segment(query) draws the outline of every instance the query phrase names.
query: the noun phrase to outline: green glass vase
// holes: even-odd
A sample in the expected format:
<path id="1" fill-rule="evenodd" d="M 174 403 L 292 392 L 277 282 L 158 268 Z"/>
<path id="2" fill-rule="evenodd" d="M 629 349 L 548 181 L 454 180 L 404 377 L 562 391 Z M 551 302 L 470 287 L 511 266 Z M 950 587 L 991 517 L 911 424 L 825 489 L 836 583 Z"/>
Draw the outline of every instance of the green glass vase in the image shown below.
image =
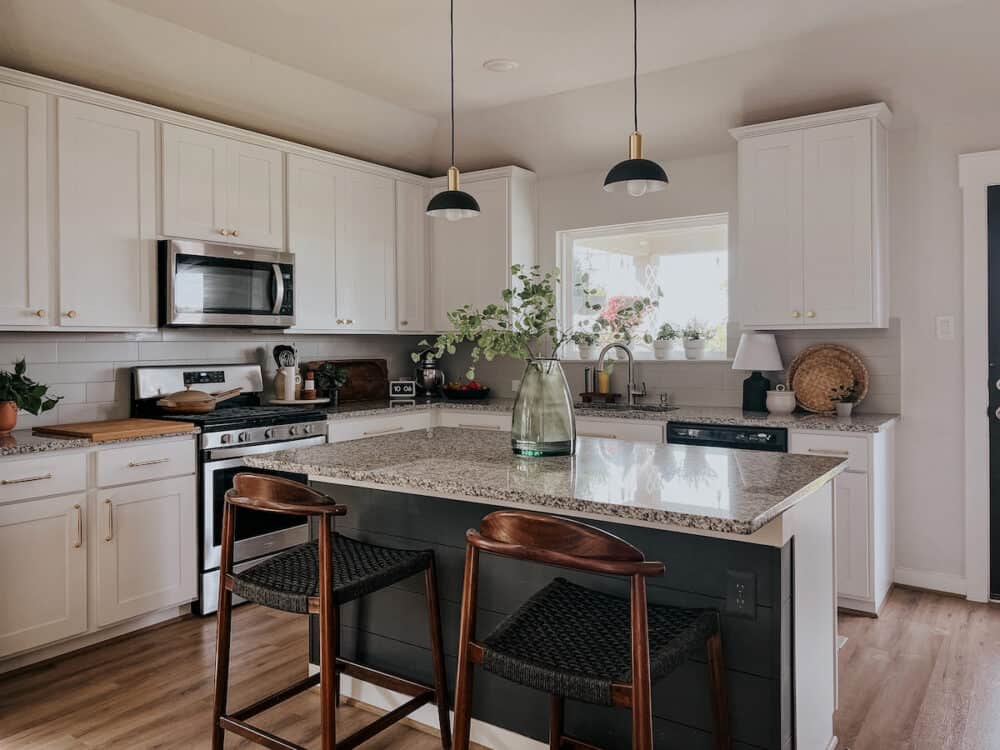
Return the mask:
<path id="1" fill-rule="evenodd" d="M 575 452 L 576 430 L 572 396 L 560 363 L 557 359 L 537 358 L 528 361 L 522 378 L 513 409 L 511 442 L 514 454 L 533 457 L 571 455 Z"/>

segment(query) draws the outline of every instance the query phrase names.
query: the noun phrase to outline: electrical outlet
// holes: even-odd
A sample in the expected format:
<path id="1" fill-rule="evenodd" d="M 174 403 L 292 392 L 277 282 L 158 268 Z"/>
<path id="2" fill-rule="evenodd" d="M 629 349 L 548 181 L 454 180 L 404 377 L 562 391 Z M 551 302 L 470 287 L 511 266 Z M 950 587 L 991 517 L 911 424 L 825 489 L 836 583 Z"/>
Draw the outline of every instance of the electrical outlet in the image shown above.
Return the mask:
<path id="1" fill-rule="evenodd" d="M 955 340 L 955 318 L 952 314 L 945 316 L 940 316 L 936 317 L 936 336 L 938 340 L 947 341 Z"/>
<path id="2" fill-rule="evenodd" d="M 755 574 L 751 572 L 727 570 L 725 613 L 730 615 L 755 619 L 756 615 L 756 583 Z"/>
<path id="3" fill-rule="evenodd" d="M 517 394 L 520 388 L 521 384 L 521 379 L 513 379 L 511 382 L 511 389 L 514 394 Z"/>

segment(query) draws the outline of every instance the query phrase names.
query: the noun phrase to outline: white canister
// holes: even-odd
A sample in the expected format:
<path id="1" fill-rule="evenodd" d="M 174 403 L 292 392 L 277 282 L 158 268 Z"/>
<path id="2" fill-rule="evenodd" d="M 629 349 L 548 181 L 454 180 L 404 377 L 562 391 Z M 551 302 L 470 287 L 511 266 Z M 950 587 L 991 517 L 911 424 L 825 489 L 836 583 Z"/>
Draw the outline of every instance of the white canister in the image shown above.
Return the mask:
<path id="1" fill-rule="evenodd" d="M 285 367 L 281 369 L 283 377 L 283 393 L 282 398 L 286 401 L 295 401 L 295 391 L 297 367 Z"/>
<path id="2" fill-rule="evenodd" d="M 796 403 L 795 392 L 787 389 L 784 384 L 778 384 L 774 390 L 767 391 L 766 402 L 766 406 L 769 413 L 779 415 L 787 415 L 792 413 L 796 407 Z"/>

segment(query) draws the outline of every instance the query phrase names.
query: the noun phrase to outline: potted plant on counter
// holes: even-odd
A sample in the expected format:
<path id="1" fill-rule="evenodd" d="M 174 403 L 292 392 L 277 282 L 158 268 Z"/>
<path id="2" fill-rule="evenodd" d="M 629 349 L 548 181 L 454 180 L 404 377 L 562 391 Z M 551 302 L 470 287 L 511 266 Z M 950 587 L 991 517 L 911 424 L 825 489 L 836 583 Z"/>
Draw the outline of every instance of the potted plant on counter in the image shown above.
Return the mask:
<path id="1" fill-rule="evenodd" d="M 654 355 L 657 360 L 666 360 L 674 341 L 680 338 L 680 332 L 669 323 L 665 322 L 660 327 L 657 332 L 653 345 L 654 349 Z"/>
<path id="2" fill-rule="evenodd" d="M 22 359 L 15 363 L 14 371 L 0 371 L 0 436 L 8 436 L 16 426 L 18 410 L 22 410 L 35 415 L 53 409 L 62 397 L 47 397 L 48 386 L 36 383 L 25 375 L 26 369 L 26 360 Z"/>
<path id="3" fill-rule="evenodd" d="M 558 357 L 562 346 L 573 337 L 573 332 L 559 327 L 556 314 L 558 277 L 553 273 L 542 273 L 537 266 L 513 265 L 511 269 L 512 287 L 501 291 L 501 302 L 478 309 L 467 304 L 446 314 L 453 330 L 441 334 L 431 343 L 425 340 L 417 344 L 423 349 L 430 347 L 439 359 L 444 353 L 455 354 L 460 343 L 471 342 L 471 364 L 465 376 L 470 380 L 475 379 L 475 364 L 482 359 L 489 361 L 502 356 L 525 360 L 526 364 L 513 409 L 511 442 L 515 454 L 527 456 L 570 455 L 574 452 L 576 435 L 572 396 Z M 584 295 L 586 308 L 596 313 L 602 306 L 590 302 L 596 290 L 584 288 L 588 280 L 585 274 L 576 285 Z M 415 352 L 412 356 L 416 362 L 421 355 Z"/>
<path id="4" fill-rule="evenodd" d="M 838 417 L 850 417 L 854 406 L 858 399 L 857 386 L 856 382 L 849 385 L 840 384 L 830 389 L 830 401 L 834 403 L 836 411 Z"/>
<path id="5" fill-rule="evenodd" d="M 706 344 L 713 334 L 711 328 L 707 325 L 692 317 L 685 326 L 682 332 L 685 357 L 690 360 L 697 360 L 703 358 Z"/>
<path id="6" fill-rule="evenodd" d="M 579 356 L 581 360 L 593 360 L 597 358 L 598 350 L 599 334 L 592 332 L 581 330 L 574 332 L 571 336 L 571 340 L 578 348 Z"/>
<path id="7" fill-rule="evenodd" d="M 663 292 L 657 288 L 655 297 L 649 296 L 619 295 L 610 297 L 594 322 L 594 332 L 598 334 L 604 344 L 615 342 L 631 344 L 640 328 L 648 317 L 659 304 L 659 300 Z M 642 340 L 649 345 L 653 342 L 653 337 L 647 332 L 642 335 Z"/>

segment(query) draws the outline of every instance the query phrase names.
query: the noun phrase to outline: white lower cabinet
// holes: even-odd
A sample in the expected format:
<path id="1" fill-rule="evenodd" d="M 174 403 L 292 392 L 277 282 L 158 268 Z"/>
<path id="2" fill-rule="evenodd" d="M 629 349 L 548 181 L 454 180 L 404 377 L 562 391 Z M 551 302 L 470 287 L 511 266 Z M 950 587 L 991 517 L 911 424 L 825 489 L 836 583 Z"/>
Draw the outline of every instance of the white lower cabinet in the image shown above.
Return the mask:
<path id="1" fill-rule="evenodd" d="M 464 411 L 445 409 L 438 409 L 437 413 L 436 426 L 491 431 L 510 431 L 512 426 L 512 414 L 495 414 L 472 411 Z"/>
<path id="2" fill-rule="evenodd" d="M 845 472 L 835 479 L 835 497 L 837 520 L 836 530 L 838 594 L 867 600 L 872 594 L 872 588 L 870 558 L 871 554 L 868 491 L 868 478 L 866 474 Z"/>
<path id="3" fill-rule="evenodd" d="M 328 427 L 328 442 L 333 443 L 392 434 L 408 431 L 431 428 L 432 424 L 432 414 L 428 411 L 419 411 L 386 416 L 370 416 L 330 421 Z"/>
<path id="4" fill-rule="evenodd" d="M 86 493 L 68 495 L 15 503 L 0 506 L 0 657 L 87 632 L 87 604 Z"/>
<path id="5" fill-rule="evenodd" d="M 96 609 L 97 625 L 103 626 L 161 608 L 191 600 L 196 594 L 196 536 L 195 485 L 189 476 L 130 485 L 96 492 L 89 538 L 95 551 Z"/>

